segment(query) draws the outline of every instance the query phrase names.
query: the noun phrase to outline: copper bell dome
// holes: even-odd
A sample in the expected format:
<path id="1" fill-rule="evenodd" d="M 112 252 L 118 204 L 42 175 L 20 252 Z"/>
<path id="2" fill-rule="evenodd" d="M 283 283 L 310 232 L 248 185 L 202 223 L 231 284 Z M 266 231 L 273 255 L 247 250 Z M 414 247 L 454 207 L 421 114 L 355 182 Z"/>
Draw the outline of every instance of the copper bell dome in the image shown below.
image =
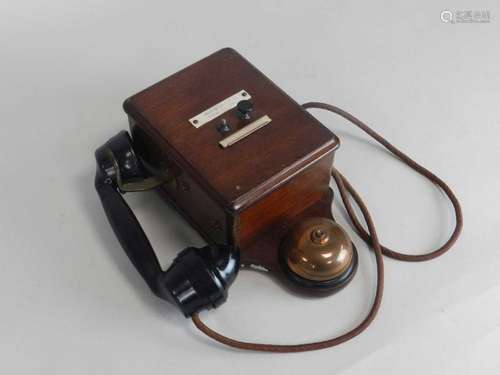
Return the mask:
<path id="1" fill-rule="evenodd" d="M 325 218 L 310 218 L 303 221 L 293 228 L 284 240 L 281 251 L 282 265 L 295 280 L 303 280 L 310 286 L 323 284 L 325 286 L 332 281 L 339 281 L 333 283 L 333 287 L 337 288 L 351 279 L 356 268 L 357 262 L 357 253 L 348 235 L 343 228 L 332 220 Z"/>

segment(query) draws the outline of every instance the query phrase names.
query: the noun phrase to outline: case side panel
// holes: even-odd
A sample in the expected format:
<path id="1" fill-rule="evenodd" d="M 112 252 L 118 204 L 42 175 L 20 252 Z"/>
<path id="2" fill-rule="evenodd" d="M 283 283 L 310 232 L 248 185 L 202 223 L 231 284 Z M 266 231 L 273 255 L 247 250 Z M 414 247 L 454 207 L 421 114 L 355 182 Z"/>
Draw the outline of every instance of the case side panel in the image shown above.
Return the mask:
<path id="1" fill-rule="evenodd" d="M 333 160 L 334 151 L 328 153 L 301 172 L 281 187 L 242 211 L 239 216 L 239 242 L 242 252 L 254 242 L 271 226 L 275 225 L 280 222 L 288 222 L 292 221 L 294 217 L 312 205 L 323 199 L 329 190 L 330 172 Z"/>
<path id="2" fill-rule="evenodd" d="M 129 117 L 130 128 L 135 150 L 139 157 L 145 160 L 147 164 L 157 169 L 169 171 L 175 178 L 174 182 L 163 185 L 159 190 L 162 195 L 200 234 L 207 242 L 220 244 L 233 242 L 233 234 L 230 225 L 233 221 L 231 215 L 225 212 L 193 178 L 181 168 L 174 158 L 164 152 L 133 118 Z"/>

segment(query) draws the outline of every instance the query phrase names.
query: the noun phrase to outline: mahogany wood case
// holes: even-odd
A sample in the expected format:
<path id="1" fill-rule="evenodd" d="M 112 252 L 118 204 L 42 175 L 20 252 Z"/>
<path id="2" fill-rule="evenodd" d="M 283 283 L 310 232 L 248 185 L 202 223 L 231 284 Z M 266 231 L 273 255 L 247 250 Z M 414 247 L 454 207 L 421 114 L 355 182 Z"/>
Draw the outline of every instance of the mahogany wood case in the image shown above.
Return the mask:
<path id="1" fill-rule="evenodd" d="M 277 254 L 280 243 L 291 226 L 307 217 L 319 216 L 331 218 L 332 191 L 329 187 L 330 175 L 334 152 L 339 146 L 338 138 L 258 70 L 233 49 L 225 48 L 211 55 L 127 99 L 123 106 L 128 115 L 134 147 L 146 166 L 155 170 L 164 170 L 174 176 L 175 182 L 163 185 L 160 189 L 161 193 L 199 232 L 209 242 L 235 245 L 240 248 L 242 265 L 258 265 L 274 271 L 279 267 Z M 250 122 L 265 115 L 272 119 L 270 123 L 226 148 L 221 147 L 219 141 L 249 124 L 232 108 L 199 127 L 195 126 L 188 120 L 242 90 L 250 95 L 254 108 Z M 232 127 L 228 133 L 221 134 L 219 127 L 222 121 Z"/>

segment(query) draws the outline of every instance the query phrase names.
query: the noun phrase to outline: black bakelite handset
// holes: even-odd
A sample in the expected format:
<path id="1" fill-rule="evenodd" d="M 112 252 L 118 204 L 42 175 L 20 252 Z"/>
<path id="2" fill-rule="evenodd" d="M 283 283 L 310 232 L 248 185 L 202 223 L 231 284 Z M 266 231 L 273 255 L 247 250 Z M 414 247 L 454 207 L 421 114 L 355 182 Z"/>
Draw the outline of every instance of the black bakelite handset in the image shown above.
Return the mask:
<path id="1" fill-rule="evenodd" d="M 179 253 L 167 271 L 163 271 L 148 239 L 136 217 L 122 196 L 127 190 L 127 184 L 133 183 L 137 186 L 142 186 L 136 190 L 145 190 L 161 185 L 160 181 L 148 176 L 146 170 L 133 150 L 131 138 L 126 131 L 122 131 L 96 150 L 95 154 L 97 165 L 95 180 L 95 186 L 108 219 L 122 247 L 137 270 L 155 295 L 177 305 L 185 316 L 190 316 L 202 310 L 217 307 L 227 299 L 227 290 L 235 278 L 240 266 L 238 249 L 227 245 L 209 245 L 203 248 L 188 247 Z"/>

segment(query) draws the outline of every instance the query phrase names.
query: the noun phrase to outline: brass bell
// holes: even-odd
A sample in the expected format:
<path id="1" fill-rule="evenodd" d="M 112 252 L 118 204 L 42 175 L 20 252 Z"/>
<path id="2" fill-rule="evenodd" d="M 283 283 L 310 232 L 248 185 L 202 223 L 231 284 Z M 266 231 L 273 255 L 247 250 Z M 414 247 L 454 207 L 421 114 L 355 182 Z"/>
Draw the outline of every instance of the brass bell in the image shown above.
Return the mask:
<path id="1" fill-rule="evenodd" d="M 319 217 L 306 219 L 293 228 L 283 242 L 281 250 L 281 262 L 288 274 L 294 276 L 291 278 L 298 282 L 305 281 L 304 286 L 313 286 L 318 283 L 327 286 L 328 282 L 333 287 L 338 288 L 351 279 L 356 269 L 357 263 L 357 253 L 348 235 L 340 225 L 329 219 Z"/>

